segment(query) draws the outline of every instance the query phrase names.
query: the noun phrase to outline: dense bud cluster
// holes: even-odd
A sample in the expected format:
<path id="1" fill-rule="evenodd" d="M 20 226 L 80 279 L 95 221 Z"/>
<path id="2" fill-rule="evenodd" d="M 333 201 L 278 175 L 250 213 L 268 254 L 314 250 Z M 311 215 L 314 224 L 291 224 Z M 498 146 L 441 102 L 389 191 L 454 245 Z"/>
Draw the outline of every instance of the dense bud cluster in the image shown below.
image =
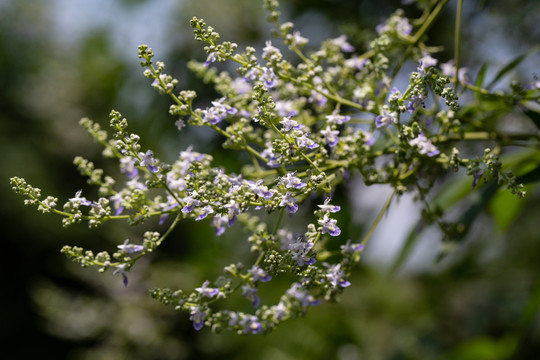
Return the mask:
<path id="1" fill-rule="evenodd" d="M 487 90 L 468 84 L 462 68 L 457 71 L 448 64 L 439 64 L 432 50 L 421 42 L 428 27 L 407 20 L 400 10 L 376 28 L 377 36 L 362 53 L 345 35 L 325 41 L 318 49 L 302 52 L 308 42 L 291 23 L 280 24 L 276 1 L 267 0 L 268 20 L 276 25 L 276 39 L 267 41 L 259 54 L 252 46 L 241 50 L 233 42 L 220 42 L 220 35 L 201 19 L 193 18 L 190 23 L 197 41 L 205 43 L 206 58 L 203 63 L 193 61 L 188 65 L 196 75 L 214 84 L 219 97 L 202 109 L 195 106 L 196 93 L 191 90 L 175 90 L 181 82 L 165 72 L 165 63 L 154 60 L 152 49 L 145 44 L 138 47 L 144 75 L 158 93 L 170 96 L 172 100 L 169 110 L 179 131 L 187 125 L 206 127 L 222 136 L 224 147 L 246 152 L 252 161 L 238 174 L 227 173 L 226 169 L 214 166 L 212 156 L 198 152 L 191 145 L 181 152 L 173 163 L 164 163 L 152 150 L 141 147 L 139 135 L 127 132 L 128 123 L 117 110 L 110 113 L 112 136 L 91 120 L 83 119 L 80 124 L 104 147 L 104 156 L 117 159 L 122 177 L 114 180 L 83 157 L 76 157 L 74 163 L 89 184 L 99 187 L 99 199 L 89 201 L 80 190 L 59 209 L 56 198 L 49 196 L 43 199 L 40 191 L 19 178 L 11 178 L 12 189 L 26 197 L 25 203 L 62 216 L 64 226 L 86 221 L 91 228 L 112 220 L 127 220 L 132 226 L 158 216 L 160 225 L 169 227 L 160 233 L 147 231 L 142 238 L 120 241 L 116 253 L 86 251 L 82 248 L 65 246 L 62 252 L 83 266 L 97 266 L 100 272 L 113 269 L 127 287 L 129 271 L 140 258 L 156 250 L 181 220 L 208 221 L 218 237 L 236 224 L 248 230 L 247 243 L 256 260 L 251 264 L 235 263 L 223 268 L 223 275 L 214 281 L 208 280 L 193 290 L 153 289 L 151 295 L 163 303 L 188 312 L 196 331 L 206 326 L 217 332 L 227 329 L 243 334 L 253 334 L 270 331 L 283 321 L 300 316 L 324 300 L 334 300 L 350 283 L 348 278 L 374 228 L 391 203 L 392 197 L 387 200 L 373 226 L 364 238 L 353 241 L 342 237 L 336 214 L 342 209 L 331 201 L 334 190 L 350 176 L 359 175 L 366 184 L 387 184 L 395 189 L 392 195 L 418 191 L 422 201 L 439 175 L 449 169 L 465 169 L 474 188 L 480 183 L 494 178 L 520 197 L 526 194 L 511 171 L 504 170 L 498 156 L 501 148 L 489 149 L 479 158 L 461 158 L 456 143 L 468 140 L 467 134 L 478 130 L 462 124 L 456 86 L 484 94 Z M 258 294 L 259 287 L 271 285 L 272 279 L 289 273 L 290 285 L 276 304 L 268 305 Z M 318 206 L 310 222 L 299 233 L 289 230 L 288 224 L 302 205 L 315 201 Z M 253 311 L 217 310 L 211 305 L 234 294 L 240 295 L 253 307 Z M 392 84 L 406 59 L 417 64 L 406 88 L 397 88 Z M 490 96 L 513 99 L 516 104 L 539 98 L 537 87 L 530 90 Z M 225 61 L 237 64 L 237 74 L 219 72 L 212 66 Z M 280 213 L 276 224 L 266 224 L 258 212 Z M 275 45 L 280 41 L 296 56 L 296 62 L 289 61 Z M 325 247 L 331 237 L 340 240 L 339 250 L 330 250 Z M 437 7 L 426 12 L 426 21 L 433 21 L 441 10 Z M 441 216 L 426 206 L 425 218 Z M 497 139 L 497 134 L 487 133 L 485 139 Z M 443 231 L 449 228 L 440 220 Z"/>

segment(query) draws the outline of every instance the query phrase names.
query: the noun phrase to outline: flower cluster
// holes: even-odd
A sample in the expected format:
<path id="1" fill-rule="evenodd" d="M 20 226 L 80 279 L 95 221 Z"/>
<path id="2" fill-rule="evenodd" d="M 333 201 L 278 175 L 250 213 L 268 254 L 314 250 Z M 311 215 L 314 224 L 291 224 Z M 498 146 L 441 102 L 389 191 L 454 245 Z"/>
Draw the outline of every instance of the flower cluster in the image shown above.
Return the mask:
<path id="1" fill-rule="evenodd" d="M 125 240 L 112 255 L 104 251 L 95 255 L 78 247 L 63 247 L 62 252 L 83 266 L 97 266 L 101 272 L 113 269 L 127 287 L 129 271 L 140 258 L 156 250 L 182 220 L 207 221 L 220 237 L 232 226 L 243 226 L 250 234 L 246 239 L 257 260 L 247 266 L 240 262 L 224 267 L 222 276 L 214 281 L 206 280 L 192 291 L 157 289 L 150 291 L 153 297 L 189 314 L 196 331 L 206 326 L 217 332 L 226 329 L 245 334 L 254 334 L 270 331 L 283 321 L 300 316 L 323 300 L 335 299 L 350 283 L 349 278 L 372 231 L 362 239 L 348 239 L 340 219 L 341 206 L 331 203 L 334 190 L 353 175 L 361 176 L 366 184 L 388 184 L 399 194 L 408 191 L 420 191 L 424 200 L 426 194 L 420 183 L 433 184 L 437 175 L 448 169 L 466 168 L 474 188 L 480 178 L 487 180 L 486 174 L 496 177 L 521 198 L 525 193 L 513 174 L 503 170 L 496 151 L 486 150 L 483 159 L 462 159 L 454 144 L 465 139 L 467 128 L 459 121 L 456 89 L 458 82 L 467 87 L 462 70 L 453 71 L 446 65 L 439 68 L 434 54 L 420 41 L 427 27 L 417 25 L 398 12 L 376 28 L 377 36 L 361 53 L 362 44 L 355 44 L 344 35 L 329 40 L 310 52 L 302 52 L 308 41 L 289 23 L 279 23 L 276 0 L 266 0 L 265 5 L 277 30 L 278 40 L 267 41 L 259 59 L 251 46 L 239 52 L 236 43 L 219 41 L 219 34 L 201 19 L 193 18 L 190 23 L 197 41 L 206 42 L 207 57 L 203 63 L 191 62 L 189 66 L 197 75 L 214 84 L 219 97 L 202 109 L 194 105 L 196 94 L 191 90 L 175 90 L 180 81 L 165 72 L 165 63 L 153 60 L 152 49 L 146 45 L 139 46 L 139 58 L 152 87 L 173 100 L 169 110 L 179 131 L 186 126 L 202 126 L 218 133 L 223 139 L 223 146 L 247 153 L 253 162 L 237 175 L 214 165 L 212 156 L 195 151 L 193 145 L 180 152 L 172 163 L 162 162 L 151 149 L 142 150 L 139 135 L 127 132 L 128 122 L 114 109 L 110 115 L 111 135 L 89 119 L 81 119 L 81 125 L 105 147 L 104 155 L 118 160 L 121 180 L 106 176 L 89 161 L 78 157 L 75 164 L 91 185 L 99 186 L 99 199 L 91 201 L 79 190 L 59 210 L 57 197 L 41 198 L 41 190 L 28 185 L 22 178 L 11 178 L 12 189 L 26 197 L 25 203 L 38 206 L 39 211 L 61 215 L 65 226 L 86 221 L 92 228 L 107 221 L 124 219 L 135 226 L 157 216 L 160 226 L 169 226 L 160 232 L 146 232 L 141 242 Z M 267 304 L 259 295 L 259 288 L 287 272 L 291 283 L 276 305 Z M 232 310 L 216 310 L 211 304 L 237 293 L 254 309 L 252 313 Z M 416 71 L 409 74 L 409 85 L 401 90 L 392 86 L 395 73 L 406 60 L 416 63 Z M 236 65 L 236 74 L 211 75 L 214 63 L 227 61 Z M 313 220 L 304 224 L 304 231 L 294 233 L 305 220 L 298 214 L 300 207 L 310 208 L 316 201 Z M 537 87 L 510 95 L 514 104 L 538 96 Z M 271 232 L 257 212 L 278 213 L 278 220 Z M 287 60 L 275 45 L 279 40 L 298 58 L 295 62 Z M 330 239 L 340 242 L 339 250 L 326 249 Z M 381 216 L 391 204 L 390 197 L 381 211 Z M 449 76 L 454 77 L 455 87 L 449 86 Z M 433 19 L 437 12 L 422 18 Z"/>

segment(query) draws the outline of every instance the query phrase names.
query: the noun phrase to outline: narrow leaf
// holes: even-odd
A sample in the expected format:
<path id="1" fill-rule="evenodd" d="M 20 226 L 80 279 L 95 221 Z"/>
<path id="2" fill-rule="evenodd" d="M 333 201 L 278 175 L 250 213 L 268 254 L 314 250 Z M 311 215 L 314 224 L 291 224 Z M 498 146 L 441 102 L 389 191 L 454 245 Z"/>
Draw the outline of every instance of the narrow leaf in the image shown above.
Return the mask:
<path id="1" fill-rule="evenodd" d="M 491 82 L 486 88 L 489 89 L 493 87 L 502 77 L 512 70 L 528 57 L 532 55 L 539 50 L 540 50 L 540 46 L 537 46 L 532 48 L 524 54 L 520 55 L 510 62 L 499 71 L 495 77 Z"/>

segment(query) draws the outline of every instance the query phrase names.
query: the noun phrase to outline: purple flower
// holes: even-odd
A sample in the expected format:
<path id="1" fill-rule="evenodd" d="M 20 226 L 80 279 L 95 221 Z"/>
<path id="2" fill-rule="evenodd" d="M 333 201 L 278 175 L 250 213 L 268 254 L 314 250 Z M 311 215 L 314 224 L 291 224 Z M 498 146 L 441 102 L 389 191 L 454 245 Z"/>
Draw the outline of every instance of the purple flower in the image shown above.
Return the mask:
<path id="1" fill-rule="evenodd" d="M 269 61 L 273 60 L 277 60 L 278 58 L 282 56 L 280 50 L 272 45 L 271 41 L 270 40 L 265 42 L 266 46 L 263 49 L 263 51 L 262 58 Z"/>
<path id="2" fill-rule="evenodd" d="M 338 285 L 342 287 L 347 287 L 351 285 L 352 284 L 348 281 L 344 279 L 345 275 L 341 269 L 341 264 L 335 264 L 337 265 L 329 266 L 328 273 L 324 275 L 329 279 L 333 287 L 337 287 Z"/>
<path id="3" fill-rule="evenodd" d="M 296 172 L 296 171 L 288 173 L 287 174 L 287 175 L 280 178 L 279 181 L 281 185 L 285 186 L 285 188 L 294 188 L 299 189 L 303 188 L 308 185 L 307 184 L 301 181 L 301 179 L 295 176 Z"/>
<path id="4" fill-rule="evenodd" d="M 297 145 L 298 147 L 302 147 L 310 149 L 313 149 L 319 147 L 319 145 L 308 137 L 309 134 L 303 134 L 303 135 L 297 138 Z"/>
<path id="5" fill-rule="evenodd" d="M 195 329 L 197 331 L 201 329 L 204 325 L 204 318 L 208 315 L 204 312 L 203 312 L 199 305 L 195 306 L 192 306 L 191 315 L 189 319 L 193 321 L 193 325 Z"/>
<path id="6" fill-rule="evenodd" d="M 332 130 L 330 126 L 327 126 L 326 129 L 320 131 L 320 132 L 324 137 L 324 141 L 328 146 L 333 147 L 337 144 L 339 139 L 338 140 L 339 131 L 337 130 Z"/>
<path id="7" fill-rule="evenodd" d="M 243 78 L 235 78 L 233 82 L 231 83 L 231 87 L 240 95 L 248 93 L 252 90 L 252 86 Z"/>
<path id="8" fill-rule="evenodd" d="M 286 305 L 281 301 L 277 304 L 279 305 L 272 306 L 271 309 L 273 312 L 276 320 L 279 321 L 289 314 L 289 312 Z"/>
<path id="9" fill-rule="evenodd" d="M 117 210 L 115 212 L 115 216 L 117 216 L 121 214 L 125 208 L 122 206 L 123 198 L 121 193 L 117 193 L 112 196 L 108 199 L 113 203 L 113 207 Z"/>
<path id="10" fill-rule="evenodd" d="M 288 100 L 286 101 L 276 101 L 275 104 L 275 110 L 278 114 L 279 116 L 284 117 L 290 117 L 295 116 L 300 112 L 295 108 L 295 104 L 292 100 Z"/>
<path id="11" fill-rule="evenodd" d="M 472 188 L 473 190 L 476 186 L 478 181 L 479 180 L 483 178 L 484 182 L 485 183 L 489 182 L 488 181 L 487 177 L 485 176 L 485 172 L 486 171 L 482 170 L 475 173 L 474 176 L 472 184 Z"/>
<path id="12" fill-rule="evenodd" d="M 76 193 L 74 198 L 70 198 L 69 201 L 73 203 L 78 205 L 91 206 L 92 204 L 91 202 L 84 197 L 81 197 L 82 191 L 83 190 L 78 190 Z"/>
<path id="13" fill-rule="evenodd" d="M 227 224 L 229 220 L 227 216 L 221 215 L 215 215 L 213 219 L 212 224 L 216 229 L 216 235 L 219 236 L 223 234 L 225 230 L 225 224 Z"/>
<path id="14" fill-rule="evenodd" d="M 298 210 L 298 206 L 296 203 L 297 200 L 292 196 L 290 192 L 287 191 L 285 195 L 283 195 L 282 199 L 279 205 L 280 206 L 286 206 L 288 210 L 291 214 L 296 212 Z"/>
<path id="15" fill-rule="evenodd" d="M 213 106 L 203 111 L 203 122 L 208 123 L 215 125 L 225 119 L 229 115 L 233 115 L 237 113 L 237 109 L 229 105 L 222 103 L 226 98 L 222 98 L 217 101 L 212 101 Z"/>
<path id="16" fill-rule="evenodd" d="M 266 145 L 265 149 L 261 152 L 261 156 L 264 158 L 268 160 L 267 165 L 268 166 L 272 168 L 278 167 L 282 164 L 280 164 L 281 155 L 277 154 L 273 152 L 272 144 L 269 141 Z"/>
<path id="17" fill-rule="evenodd" d="M 206 218 L 208 215 L 213 213 L 214 212 L 213 208 L 209 205 L 206 205 L 206 206 L 202 208 L 200 213 L 195 220 L 197 221 Z"/>
<path id="18" fill-rule="evenodd" d="M 201 202 L 200 201 L 194 198 L 194 197 L 198 196 L 198 195 L 197 191 L 193 191 L 192 194 L 184 198 L 183 201 L 186 205 L 181 209 L 182 213 L 189 213 L 193 211 L 196 205 L 197 206 L 201 204 Z"/>
<path id="19" fill-rule="evenodd" d="M 293 120 L 292 121 L 290 116 L 288 117 L 283 117 L 283 120 L 279 123 L 283 125 L 283 128 L 286 133 L 287 132 L 291 131 L 292 129 L 297 130 L 304 128 L 302 127 L 304 126 L 300 124 L 299 125 L 297 121 Z"/>
<path id="20" fill-rule="evenodd" d="M 397 124 L 398 122 L 397 117 L 397 113 L 395 112 L 390 113 L 385 109 L 383 109 L 383 114 L 376 117 L 375 124 L 377 128 L 384 127 L 382 126 L 387 126 L 390 124 Z"/>
<path id="21" fill-rule="evenodd" d="M 276 83 L 277 77 L 274 73 L 272 68 L 269 68 L 263 67 L 263 73 L 261 77 L 261 81 L 262 79 L 264 83 L 264 86 L 268 89 L 270 89 L 276 86 Z"/>
<path id="22" fill-rule="evenodd" d="M 147 186 L 138 180 L 138 177 L 135 177 L 137 178 L 132 179 L 126 183 L 127 187 L 131 189 L 147 190 Z"/>
<path id="23" fill-rule="evenodd" d="M 236 221 L 237 217 L 237 215 L 241 213 L 241 210 L 239 204 L 234 200 L 230 200 L 230 202 L 229 203 L 224 205 L 223 208 L 227 209 L 229 210 L 228 215 L 228 225 L 229 227 L 233 225 Z"/>
<path id="24" fill-rule="evenodd" d="M 123 264 L 117 265 L 115 271 L 114 269 L 113 275 L 120 274 L 122 275 L 123 281 L 124 286 L 127 287 L 128 283 L 128 278 L 125 272 L 126 265 L 124 262 Z"/>
<path id="25" fill-rule="evenodd" d="M 331 115 L 327 115 L 326 118 L 328 123 L 333 124 L 340 125 L 346 122 L 350 121 L 351 117 L 347 115 L 343 116 L 344 115 L 332 114 Z"/>
<path id="26" fill-rule="evenodd" d="M 217 288 L 211 288 L 207 286 L 210 284 L 210 281 L 206 280 L 202 285 L 203 286 L 195 289 L 195 290 L 204 296 L 211 298 L 218 294 L 219 293 L 219 289 Z"/>
<path id="27" fill-rule="evenodd" d="M 322 234 L 328 233 L 329 235 L 334 236 L 338 236 L 341 232 L 341 230 L 336 226 L 337 220 L 329 218 L 327 213 L 325 213 L 323 218 L 318 220 L 318 222 L 322 227 Z"/>
<path id="28" fill-rule="evenodd" d="M 428 55 L 425 55 L 424 57 L 419 60 L 419 65 L 417 69 L 420 76 L 425 76 L 426 72 L 428 68 L 436 65 L 438 61 L 434 58 Z"/>
<path id="29" fill-rule="evenodd" d="M 375 138 L 371 132 L 368 132 L 366 131 L 361 130 L 364 136 L 364 142 L 367 146 L 371 146 L 375 143 L 376 139 Z"/>
<path id="30" fill-rule="evenodd" d="M 419 105 L 423 104 L 423 97 L 418 95 L 413 95 L 412 94 L 411 99 L 408 103 L 407 107 L 407 111 L 412 114 L 418 106 Z"/>
<path id="31" fill-rule="evenodd" d="M 248 70 L 244 76 L 245 81 L 246 80 L 250 80 L 252 81 L 258 79 L 261 73 L 259 69 L 255 68 L 250 68 L 252 69 Z"/>
<path id="32" fill-rule="evenodd" d="M 301 36 L 299 31 L 294 31 L 292 35 L 291 34 L 287 34 L 286 38 L 291 41 L 292 46 L 301 47 L 308 43 L 308 39 Z"/>
<path id="33" fill-rule="evenodd" d="M 409 144 L 414 147 L 418 147 L 420 155 L 421 154 L 425 154 L 430 157 L 437 156 L 440 152 L 432 143 L 429 139 L 427 139 L 423 133 L 420 133 L 418 137 L 414 139 L 409 140 Z"/>
<path id="34" fill-rule="evenodd" d="M 269 275 L 262 269 L 258 266 L 254 265 L 248 272 L 249 273 L 253 276 L 253 282 L 259 281 L 264 282 L 270 281 L 272 277 Z"/>
<path id="35" fill-rule="evenodd" d="M 153 173 L 158 172 L 158 167 L 156 166 L 157 162 L 153 156 L 153 151 L 149 150 L 145 153 L 139 152 L 139 157 L 141 158 L 140 162 L 140 166 L 146 166 L 149 171 Z"/>
<path id="36" fill-rule="evenodd" d="M 129 244 L 130 239 L 126 239 L 123 244 L 124 245 L 118 245 L 117 247 L 122 251 L 127 254 L 131 254 L 142 251 L 145 249 L 144 246 L 140 245 Z"/>
<path id="37" fill-rule="evenodd" d="M 346 52 L 352 52 L 355 50 L 353 46 L 347 42 L 346 35 L 342 35 L 337 38 L 331 40 L 332 43 L 340 47 L 341 51 Z"/>
<path id="38" fill-rule="evenodd" d="M 352 57 L 344 61 L 345 66 L 354 69 L 358 70 L 358 71 L 365 67 L 365 66 L 368 62 L 368 59 L 363 58 L 359 58 L 357 55 L 353 55 Z"/>
<path id="39" fill-rule="evenodd" d="M 287 290 L 286 293 L 289 297 L 298 300 L 302 306 L 302 307 L 306 308 L 308 306 L 312 306 L 320 304 L 320 301 L 316 299 L 306 290 L 301 288 L 301 285 L 298 283 L 293 283 L 290 289 Z"/>
<path id="40" fill-rule="evenodd" d="M 358 243 L 351 243 L 351 242 L 350 238 L 345 245 L 341 245 L 341 247 L 342 253 L 347 254 L 347 253 L 354 254 L 363 250 L 364 246 L 362 244 Z"/>
<path id="41" fill-rule="evenodd" d="M 450 62 L 444 63 L 440 65 L 442 73 L 447 76 L 456 78 L 456 68 L 454 63 L 453 60 L 448 61 Z M 467 83 L 467 68 L 460 68 L 458 71 L 458 78 L 459 82 L 463 83 Z"/>
<path id="42" fill-rule="evenodd" d="M 298 237 L 295 242 L 288 244 L 288 248 L 291 252 L 292 258 L 299 266 L 310 265 L 314 264 L 317 261 L 313 258 L 306 255 L 310 251 L 314 244 L 311 242 L 306 242 L 302 241 L 302 237 Z"/>
<path id="43" fill-rule="evenodd" d="M 320 211 L 333 213 L 338 212 L 341 210 L 340 206 L 336 205 L 330 205 L 329 203 L 331 199 L 329 198 L 327 198 L 324 203 L 323 205 L 318 205 L 318 207 L 322 209 Z"/>
<path id="44" fill-rule="evenodd" d="M 129 156 L 125 157 L 120 159 L 120 170 L 123 174 L 124 172 L 128 178 L 131 179 L 135 178 L 138 174 L 138 171 L 135 165 L 135 159 Z"/>
<path id="45" fill-rule="evenodd" d="M 262 185 L 263 181 L 263 179 L 259 180 L 255 183 L 252 181 L 248 181 L 247 184 L 250 190 L 256 195 L 263 198 L 267 201 L 271 199 L 273 197 L 274 193 L 268 190 L 267 186 Z"/>
<path id="46" fill-rule="evenodd" d="M 194 161 L 201 161 L 204 159 L 204 155 L 197 152 L 192 151 L 193 146 L 191 144 L 185 151 L 181 151 L 180 154 L 180 159 L 190 163 Z"/>
<path id="47" fill-rule="evenodd" d="M 253 335 L 262 331 L 262 326 L 257 317 L 252 315 L 245 315 L 243 319 L 238 323 L 243 326 L 244 326 L 244 333 L 246 333 L 251 332 Z"/>
<path id="48" fill-rule="evenodd" d="M 204 64 L 205 67 L 209 66 L 209 65 L 217 60 L 217 53 L 215 52 L 210 52 Z"/>
<path id="49" fill-rule="evenodd" d="M 260 303 L 260 299 L 258 295 L 257 294 L 258 289 L 248 284 L 246 284 L 242 286 L 242 295 L 251 302 L 252 306 L 254 307 L 258 307 Z"/>

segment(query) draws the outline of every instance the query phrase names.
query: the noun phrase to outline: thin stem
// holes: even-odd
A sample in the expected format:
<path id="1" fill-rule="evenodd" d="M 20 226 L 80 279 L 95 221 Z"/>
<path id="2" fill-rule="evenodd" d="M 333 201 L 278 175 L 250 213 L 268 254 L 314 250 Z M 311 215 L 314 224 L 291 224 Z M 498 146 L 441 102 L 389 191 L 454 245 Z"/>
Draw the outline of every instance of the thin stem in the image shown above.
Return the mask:
<path id="1" fill-rule="evenodd" d="M 396 193 L 396 189 L 393 189 L 392 193 L 391 194 L 386 201 L 374 222 L 365 236 L 362 241 L 361 244 L 365 247 L 368 241 L 371 237 L 374 231 L 382 219 L 382 218 L 388 209 L 394 196 Z"/>
<path id="2" fill-rule="evenodd" d="M 461 19 L 463 3 L 463 0 L 458 0 L 456 16 L 454 43 L 455 70 L 456 73 L 454 85 L 454 92 L 457 93 L 457 89 L 459 81 L 459 77 L 460 53 L 460 33 Z"/>

